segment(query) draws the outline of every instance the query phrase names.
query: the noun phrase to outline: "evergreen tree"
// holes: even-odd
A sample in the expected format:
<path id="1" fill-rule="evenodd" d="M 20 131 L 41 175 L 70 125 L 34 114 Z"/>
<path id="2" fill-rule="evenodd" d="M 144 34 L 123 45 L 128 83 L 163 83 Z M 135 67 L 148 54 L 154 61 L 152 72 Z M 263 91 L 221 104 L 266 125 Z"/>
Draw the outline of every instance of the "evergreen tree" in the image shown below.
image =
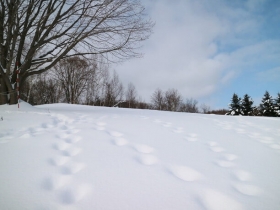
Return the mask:
<path id="1" fill-rule="evenodd" d="M 241 101 L 241 97 L 240 99 L 237 94 L 234 93 L 232 99 L 231 98 L 231 103 L 229 105 L 229 112 L 225 114 L 228 115 L 241 115 L 241 103 L 240 105 Z"/>
<path id="2" fill-rule="evenodd" d="M 274 107 L 274 111 L 276 114 L 276 116 L 280 117 L 280 94 L 279 92 L 275 100 Z"/>
<path id="3" fill-rule="evenodd" d="M 253 100 L 251 98 L 248 94 L 245 94 L 242 100 L 241 105 L 241 111 L 242 115 L 249 116 L 249 115 L 253 115 L 254 106 L 253 108 L 252 104 L 253 106 Z"/>
<path id="4" fill-rule="evenodd" d="M 259 108 L 260 110 L 260 114 L 263 116 L 276 116 L 276 111 L 275 113 L 274 106 L 272 96 L 270 95 L 268 91 L 266 91 L 263 98 L 262 97 L 262 101 Z"/>

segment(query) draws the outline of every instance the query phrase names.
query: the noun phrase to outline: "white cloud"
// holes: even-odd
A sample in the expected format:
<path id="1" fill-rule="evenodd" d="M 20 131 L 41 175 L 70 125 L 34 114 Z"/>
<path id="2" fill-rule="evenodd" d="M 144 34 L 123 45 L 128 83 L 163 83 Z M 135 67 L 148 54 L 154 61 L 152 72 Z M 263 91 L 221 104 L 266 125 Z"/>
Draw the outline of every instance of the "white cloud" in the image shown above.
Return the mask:
<path id="1" fill-rule="evenodd" d="M 257 33 L 260 29 L 259 23 L 262 19 L 253 16 L 250 12 L 253 8 L 256 9 L 259 4 L 253 4 L 253 1 L 248 1 L 244 8 L 233 8 L 218 0 L 212 6 L 208 1 L 202 0 L 179 0 L 175 1 L 161 0 L 145 2 L 148 6 L 151 18 L 156 22 L 154 33 L 146 43 L 143 49 L 144 54 L 144 58 L 132 60 L 115 67 L 122 80 L 125 84 L 132 82 L 141 96 L 148 101 L 154 90 L 158 87 L 165 91 L 169 88 L 176 88 L 184 97 L 188 97 L 198 98 L 211 95 L 216 91 L 232 81 L 232 79 L 237 77 L 244 68 L 252 67 L 253 68 L 255 64 L 269 62 L 279 58 L 280 54 L 279 49 L 280 44 L 279 40 L 265 41 L 257 41 Z"/>

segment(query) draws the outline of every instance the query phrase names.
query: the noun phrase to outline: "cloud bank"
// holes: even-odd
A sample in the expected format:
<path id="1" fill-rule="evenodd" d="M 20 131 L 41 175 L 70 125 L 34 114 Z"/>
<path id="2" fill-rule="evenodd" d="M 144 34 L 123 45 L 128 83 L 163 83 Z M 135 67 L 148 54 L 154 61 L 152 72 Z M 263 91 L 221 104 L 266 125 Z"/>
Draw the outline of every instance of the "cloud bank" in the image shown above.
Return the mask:
<path id="1" fill-rule="evenodd" d="M 280 16 L 277 12 L 279 8 L 272 5 L 275 1 L 255 0 L 230 2 L 219 0 L 214 1 L 200 0 L 178 0 L 174 1 L 164 0 L 159 0 L 149 1 L 147 0 L 142 2 L 146 7 L 149 15 L 156 23 L 154 32 L 143 48 L 144 57 L 140 59 L 135 59 L 114 67 L 117 71 L 125 84 L 132 82 L 136 87 L 139 94 L 148 102 L 154 90 L 158 88 L 165 90 L 172 88 L 178 89 L 184 98 L 209 99 L 218 92 L 234 84 L 234 81 L 249 74 L 254 75 L 258 79 L 261 71 L 263 75 L 271 72 L 275 73 L 274 69 L 280 66 L 280 38 L 274 35 L 280 33 L 279 28 L 277 32 L 273 28 L 280 20 Z M 269 20 L 272 26 L 267 26 Z"/>

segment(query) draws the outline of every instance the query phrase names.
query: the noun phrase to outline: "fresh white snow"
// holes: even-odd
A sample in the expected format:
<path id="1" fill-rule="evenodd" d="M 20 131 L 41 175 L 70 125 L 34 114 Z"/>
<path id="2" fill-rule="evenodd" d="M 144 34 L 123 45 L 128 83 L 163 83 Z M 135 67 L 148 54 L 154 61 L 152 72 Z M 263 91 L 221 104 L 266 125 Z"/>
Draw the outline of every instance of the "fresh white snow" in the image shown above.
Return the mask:
<path id="1" fill-rule="evenodd" d="M 0 106 L 0 135 L 0 210 L 65 210 L 167 210 L 268 210 L 280 210 L 280 118 L 232 116 L 223 116 L 112 108 L 62 104 L 45 105 L 33 107 L 23 101 L 19 107 L 4 105 Z"/>

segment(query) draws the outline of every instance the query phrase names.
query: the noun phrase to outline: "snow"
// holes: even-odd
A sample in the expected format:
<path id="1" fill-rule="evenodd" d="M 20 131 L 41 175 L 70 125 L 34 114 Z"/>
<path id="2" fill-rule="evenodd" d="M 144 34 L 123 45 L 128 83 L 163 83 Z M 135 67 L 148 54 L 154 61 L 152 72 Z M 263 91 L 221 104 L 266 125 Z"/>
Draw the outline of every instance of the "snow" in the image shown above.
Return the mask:
<path id="1" fill-rule="evenodd" d="M 183 209 L 200 210 L 247 210 L 280 209 L 280 118 L 225 116 L 181 113 L 145 110 L 123 109 L 62 104 L 43 105 L 34 107 L 22 102 L 19 109 L 15 106 L 0 105 L 0 209 L 57 210 L 90 210 L 94 209 L 111 210 L 179 210 Z"/>

